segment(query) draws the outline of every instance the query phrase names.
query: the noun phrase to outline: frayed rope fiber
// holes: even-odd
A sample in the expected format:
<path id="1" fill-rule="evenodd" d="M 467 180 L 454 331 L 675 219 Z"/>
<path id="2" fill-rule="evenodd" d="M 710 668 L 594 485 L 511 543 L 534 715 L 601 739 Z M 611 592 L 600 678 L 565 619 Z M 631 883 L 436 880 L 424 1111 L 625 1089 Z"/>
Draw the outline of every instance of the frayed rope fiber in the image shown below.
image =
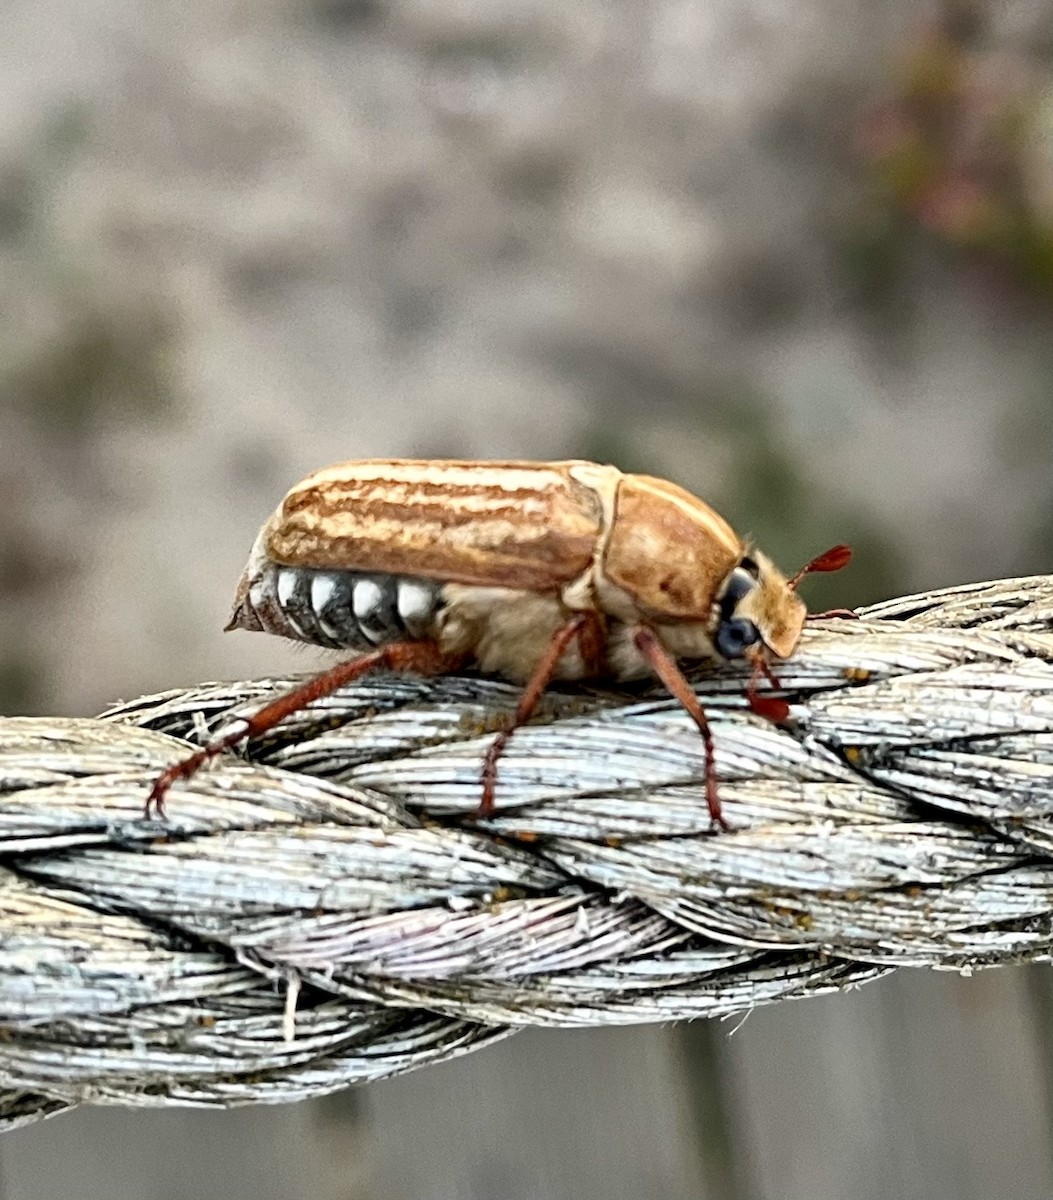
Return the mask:
<path id="1" fill-rule="evenodd" d="M 703 745 L 689 717 L 662 692 L 555 688 L 500 761 L 494 819 L 478 822 L 480 760 L 520 689 L 481 677 L 370 677 L 324 700 L 169 793 L 167 821 L 142 819 L 144 799 L 157 773 L 218 726 L 289 689 L 290 678 L 214 685 L 139 699 L 92 719 L 17 718 L 0 721 L 0 1128 L 11 1128 L 80 1103 L 217 1106 L 302 1099 L 462 1054 L 528 1025 L 583 1026 L 728 1015 L 766 1003 L 853 987 L 903 965 L 969 969 L 1050 958 L 1053 913 L 1053 577 L 988 582 L 894 601 L 809 627 L 795 657 L 777 671 L 793 717 L 777 728 L 747 711 L 742 671 L 698 670 L 691 677 L 713 725 L 721 798 L 732 832 L 712 832 L 703 789 Z"/>

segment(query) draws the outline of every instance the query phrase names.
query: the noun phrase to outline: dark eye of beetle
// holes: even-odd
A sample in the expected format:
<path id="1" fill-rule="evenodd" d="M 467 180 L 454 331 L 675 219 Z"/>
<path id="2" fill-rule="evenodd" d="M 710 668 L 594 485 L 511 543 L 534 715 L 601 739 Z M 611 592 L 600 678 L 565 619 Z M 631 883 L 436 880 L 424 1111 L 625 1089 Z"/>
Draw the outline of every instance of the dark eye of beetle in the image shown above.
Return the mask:
<path id="1" fill-rule="evenodd" d="M 721 617 L 724 622 L 732 619 L 736 608 L 741 599 L 757 586 L 757 580 L 740 566 L 733 570 L 720 602 Z"/>
<path id="2" fill-rule="evenodd" d="M 747 556 L 741 560 L 737 569 L 744 570 L 755 580 L 759 577 L 759 565 L 751 558 Z"/>
<path id="3" fill-rule="evenodd" d="M 741 658 L 745 649 L 760 639 L 759 631 L 753 622 L 742 618 L 723 621 L 717 631 L 715 641 L 718 652 L 726 659 Z"/>

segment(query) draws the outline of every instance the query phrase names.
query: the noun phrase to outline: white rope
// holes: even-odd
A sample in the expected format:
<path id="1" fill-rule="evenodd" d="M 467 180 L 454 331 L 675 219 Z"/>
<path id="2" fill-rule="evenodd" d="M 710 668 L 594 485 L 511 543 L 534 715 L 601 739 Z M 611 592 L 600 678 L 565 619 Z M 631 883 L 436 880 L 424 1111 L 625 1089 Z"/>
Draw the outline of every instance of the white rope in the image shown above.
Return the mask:
<path id="1" fill-rule="evenodd" d="M 795 719 L 778 728 L 747 712 L 741 674 L 730 669 L 693 676 L 713 725 L 722 802 L 733 832 L 712 834 L 701 780 L 703 748 L 692 722 L 661 692 L 554 691 L 500 760 L 495 819 L 476 822 L 481 756 L 519 691 L 490 679 L 373 677 L 296 715 L 258 745 L 171 789 L 167 822 L 141 819 L 149 783 L 194 740 L 288 688 L 290 679 L 204 686 L 124 704 L 96 720 L 6 719 L 0 730 L 0 1126 L 9 1128 L 76 1103 L 225 1105 L 300 1099 L 458 1055 L 526 1025 L 595 1025 L 733 1014 L 776 1000 L 849 988 L 902 965 L 961 969 L 1049 959 L 1053 913 L 1053 578 L 988 583 L 875 606 L 858 621 L 828 621 L 809 629 L 796 657 L 778 671 Z"/>

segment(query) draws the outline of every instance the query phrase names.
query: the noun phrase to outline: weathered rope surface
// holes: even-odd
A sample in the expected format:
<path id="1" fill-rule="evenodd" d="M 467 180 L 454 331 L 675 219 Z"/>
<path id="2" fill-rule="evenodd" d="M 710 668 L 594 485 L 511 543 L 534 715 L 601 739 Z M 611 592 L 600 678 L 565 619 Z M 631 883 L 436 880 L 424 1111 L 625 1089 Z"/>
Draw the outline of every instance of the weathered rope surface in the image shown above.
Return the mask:
<path id="1" fill-rule="evenodd" d="M 702 745 L 689 719 L 662 692 L 553 691 L 536 723 L 518 733 L 500 764 L 496 819 L 476 824 L 481 754 L 519 689 L 480 678 L 369 679 L 293 718 L 269 738 L 171 791 L 167 822 L 142 820 L 143 798 L 159 770 L 209 730 L 290 686 L 287 679 L 207 686 L 134 701 L 93 720 L 0 720 L 0 1127 L 11 1127 L 78 1103 L 223 1105 L 304 1098 L 469 1051 L 525 1025 L 592 1025 L 732 1014 L 760 1004 L 851 987 L 903 965 L 961 968 L 1050 959 L 1053 912 L 1053 577 L 977 584 L 874 606 L 858 621 L 828 621 L 810 628 L 796 657 L 779 671 L 796 720 L 776 728 L 744 709 L 741 672 L 698 672 L 695 683 L 714 724 L 722 800 L 734 832 L 712 835 L 701 781 Z"/>

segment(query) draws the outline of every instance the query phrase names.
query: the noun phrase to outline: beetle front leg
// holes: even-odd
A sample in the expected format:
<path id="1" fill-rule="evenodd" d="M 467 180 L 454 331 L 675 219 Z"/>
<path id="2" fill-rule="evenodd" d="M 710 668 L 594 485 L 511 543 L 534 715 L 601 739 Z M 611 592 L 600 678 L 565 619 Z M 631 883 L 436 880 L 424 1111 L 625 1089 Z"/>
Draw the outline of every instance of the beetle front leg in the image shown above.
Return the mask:
<path id="1" fill-rule="evenodd" d="M 633 632 L 633 642 L 644 659 L 674 698 L 678 700 L 694 721 L 702 736 L 706 758 L 705 773 L 705 790 L 707 804 L 712 821 L 726 832 L 732 829 L 723 815 L 718 793 L 713 741 L 710 726 L 701 703 L 673 657 L 652 629 L 646 626 L 639 626 Z"/>
<path id="2" fill-rule="evenodd" d="M 578 614 L 554 633 L 545 653 L 539 661 L 525 688 L 513 716 L 506 727 L 494 739 L 487 751 L 482 768 L 482 796 L 477 816 L 482 819 L 493 814 L 498 760 L 515 731 L 529 721 L 552 678 L 565 651 L 577 637 L 588 674 L 599 674 L 599 661 L 603 652 L 603 629 L 601 619 L 597 613 L 589 611 Z"/>
<path id="3" fill-rule="evenodd" d="M 782 688 L 762 652 L 754 657 L 751 674 L 747 683 L 746 694 L 748 704 L 754 713 L 776 724 L 786 721 L 790 714 L 789 705 L 784 699 L 760 694 L 758 690 L 758 683 L 763 676 L 775 690 Z"/>
<path id="4" fill-rule="evenodd" d="M 144 806 L 144 817 L 165 817 L 165 797 L 173 783 L 190 778 L 207 762 L 243 740 L 261 735 L 274 727 L 287 717 L 373 670 L 405 671 L 425 675 L 440 674 L 463 666 L 463 657 L 445 654 L 432 642 L 394 642 L 353 659 L 338 664 L 267 704 L 250 716 L 236 721 L 212 738 L 204 747 L 169 766 L 155 780 Z"/>

